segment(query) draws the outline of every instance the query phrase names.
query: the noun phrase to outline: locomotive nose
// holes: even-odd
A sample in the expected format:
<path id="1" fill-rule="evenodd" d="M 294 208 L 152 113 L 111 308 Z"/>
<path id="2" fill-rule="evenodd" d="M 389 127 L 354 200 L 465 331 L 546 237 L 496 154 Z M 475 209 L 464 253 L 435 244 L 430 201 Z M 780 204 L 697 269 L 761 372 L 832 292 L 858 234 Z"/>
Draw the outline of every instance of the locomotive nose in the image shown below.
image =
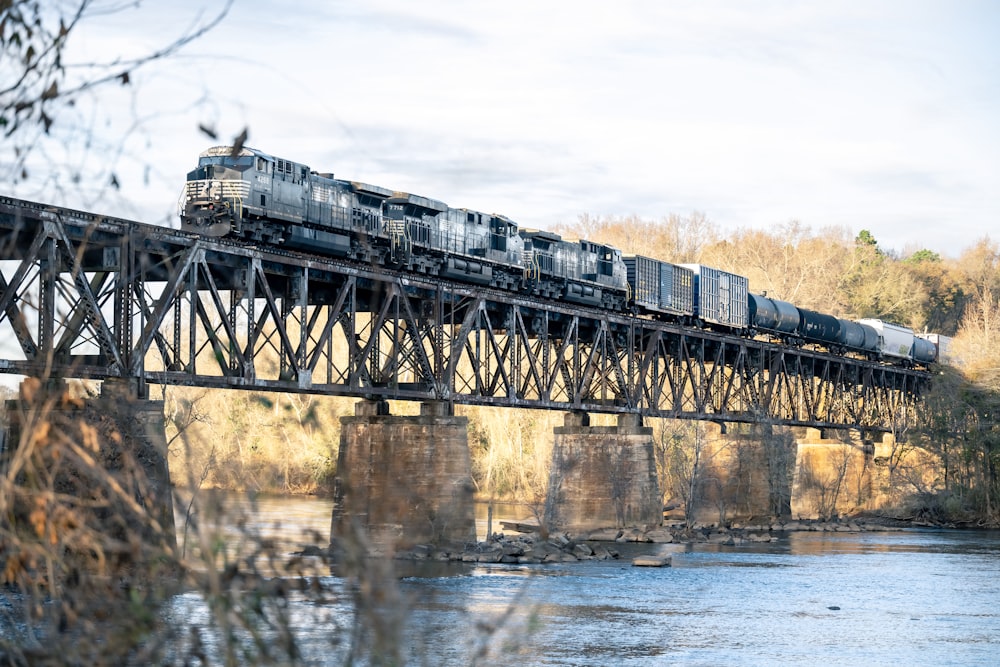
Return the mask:
<path id="1" fill-rule="evenodd" d="M 189 212 L 186 216 L 188 223 L 194 226 L 204 226 L 211 223 L 214 216 L 214 211 L 212 207 L 207 208 L 209 209 L 199 209 Z"/>
<path id="2" fill-rule="evenodd" d="M 225 215 L 225 211 L 217 210 L 213 203 L 203 208 L 190 207 L 182 217 L 182 229 L 195 232 L 206 236 L 219 237 L 224 236 L 229 232 L 231 225 L 228 215 Z"/>

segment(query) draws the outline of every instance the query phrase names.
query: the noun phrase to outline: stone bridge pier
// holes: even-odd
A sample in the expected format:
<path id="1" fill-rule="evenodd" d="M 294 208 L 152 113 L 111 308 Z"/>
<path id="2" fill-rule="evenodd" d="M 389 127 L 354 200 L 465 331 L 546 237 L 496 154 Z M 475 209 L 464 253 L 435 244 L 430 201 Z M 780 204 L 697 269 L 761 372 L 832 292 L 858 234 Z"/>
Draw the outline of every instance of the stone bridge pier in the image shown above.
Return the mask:
<path id="1" fill-rule="evenodd" d="M 387 401 L 364 401 L 357 402 L 354 416 L 341 417 L 341 433 L 331 526 L 331 547 L 336 551 L 389 555 L 422 544 L 449 544 L 474 542 L 476 538 L 471 460 L 467 434 L 468 418 L 454 415 L 447 403 L 424 403 L 418 416 L 391 415 Z M 552 467 L 543 520 L 545 528 L 579 533 L 608 527 L 651 527 L 662 523 L 662 499 L 658 486 L 651 429 L 643 426 L 639 415 L 620 415 L 617 426 L 591 426 L 586 413 L 567 413 L 564 426 L 555 429 Z"/>
<path id="2" fill-rule="evenodd" d="M 659 489 L 653 449 L 653 430 L 643 426 L 640 415 L 627 414 L 619 415 L 617 426 L 590 426 L 588 414 L 575 412 L 566 414 L 564 425 L 554 429 L 553 455 L 543 521 L 550 531 L 566 531 L 577 534 L 610 527 L 651 527 L 662 524 L 662 497 Z"/>
<path id="3" fill-rule="evenodd" d="M 791 497 L 791 514 L 793 518 L 814 519 L 826 519 L 870 508 L 873 502 L 873 473 L 877 445 L 848 431 L 806 428 L 800 430 L 796 439 L 797 446 Z M 888 435 L 887 440 L 891 441 L 892 436 Z"/>
<path id="4" fill-rule="evenodd" d="M 331 547 L 336 550 L 389 556 L 419 544 L 448 544 L 474 542 L 476 538 L 471 463 L 467 433 L 468 418 L 454 415 L 451 404 L 443 402 L 422 403 L 420 414 L 415 416 L 390 415 L 388 402 L 364 400 L 356 404 L 355 415 L 341 418 L 341 433 L 331 530 Z"/>

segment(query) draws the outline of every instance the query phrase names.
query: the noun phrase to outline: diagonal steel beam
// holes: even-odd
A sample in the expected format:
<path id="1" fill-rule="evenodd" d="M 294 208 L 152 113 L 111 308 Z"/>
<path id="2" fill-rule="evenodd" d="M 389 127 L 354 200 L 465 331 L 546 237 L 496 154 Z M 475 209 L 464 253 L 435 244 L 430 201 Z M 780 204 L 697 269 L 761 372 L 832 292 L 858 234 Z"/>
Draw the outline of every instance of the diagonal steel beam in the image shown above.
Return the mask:
<path id="1" fill-rule="evenodd" d="M 195 261 L 203 261 L 204 252 L 198 240 L 178 253 L 179 261 L 172 267 L 165 287 L 151 309 L 143 309 L 147 314 L 145 325 L 139 338 L 134 344 L 131 357 L 133 361 L 130 374 L 136 377 L 142 376 L 146 353 L 163 325 L 165 316 L 179 300 L 186 285 L 185 279 Z M 180 352 L 175 349 L 175 354 Z"/>

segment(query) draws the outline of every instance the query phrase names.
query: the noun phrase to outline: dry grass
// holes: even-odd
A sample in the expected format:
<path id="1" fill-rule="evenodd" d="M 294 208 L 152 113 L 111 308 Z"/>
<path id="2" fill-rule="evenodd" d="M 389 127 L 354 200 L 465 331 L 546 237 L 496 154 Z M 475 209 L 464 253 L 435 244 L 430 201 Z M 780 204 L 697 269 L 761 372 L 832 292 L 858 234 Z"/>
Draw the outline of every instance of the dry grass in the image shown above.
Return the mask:
<path id="1" fill-rule="evenodd" d="M 149 454 L 148 431 L 134 430 L 135 419 L 121 417 L 122 404 L 31 384 L 16 407 L 7 411 L 15 423 L 15 437 L 5 443 L 0 469 L 0 557 L 5 595 L 0 596 L 0 665 L 222 664 L 227 665 L 297 664 L 318 659 L 335 664 L 400 665 L 419 660 L 405 642 L 408 601 L 400 594 L 392 560 L 372 559 L 363 529 L 340 538 L 345 554 L 332 577 L 330 561 L 317 555 L 291 554 L 256 530 L 252 507 L 242 516 L 223 503 L 224 495 L 198 490 L 185 500 L 182 525 L 177 526 L 178 541 L 162 512 L 180 499 L 158 496 L 163 460 Z M 198 460 L 187 428 L 176 431 L 172 444 L 181 460 Z M 190 489 L 199 489 L 206 471 L 177 465 L 171 474 Z M 504 622 L 483 622 L 482 636 L 472 637 L 484 656 L 498 649 L 490 638 Z M 199 400 L 175 407 L 179 423 L 200 424 Z M 305 409 L 293 418 L 303 429 L 310 422 Z M 284 415 L 295 409 L 270 405 L 267 413 Z M 329 536 L 315 534 L 314 540 L 322 545 Z"/>

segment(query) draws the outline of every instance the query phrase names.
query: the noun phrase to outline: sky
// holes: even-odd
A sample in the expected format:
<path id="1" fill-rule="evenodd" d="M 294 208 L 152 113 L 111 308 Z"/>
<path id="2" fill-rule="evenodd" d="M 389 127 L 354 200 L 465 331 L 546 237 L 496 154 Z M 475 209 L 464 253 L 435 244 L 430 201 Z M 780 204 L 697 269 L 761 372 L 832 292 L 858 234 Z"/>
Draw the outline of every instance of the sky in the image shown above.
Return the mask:
<path id="1" fill-rule="evenodd" d="M 57 130 L 71 134 L 34 158 L 29 180 L 10 186 L 14 195 L 160 224 L 177 225 L 176 200 L 200 152 L 248 130 L 247 145 L 334 175 L 439 199 L 453 206 L 505 214 L 525 227 L 544 228 L 575 221 L 581 214 L 659 218 L 702 212 L 725 234 L 742 228 L 771 229 L 794 219 L 816 231 L 832 226 L 872 232 L 882 248 L 904 253 L 925 248 L 953 258 L 985 236 L 1000 237 L 1000 2 L 968 0 L 762 1 L 607 1 L 470 3 L 447 0 L 301 3 L 237 0 L 221 24 L 177 54 L 132 72 L 129 85 L 104 87 L 73 111 L 89 130 L 85 139 L 68 118 Z M 112 59 L 152 51 L 213 15 L 222 3 L 145 1 L 136 8 L 108 0 L 116 10 L 82 22 L 70 52 L 79 61 Z M 61 158 L 98 180 L 99 187 L 54 185 L 44 174 Z M 112 164 L 120 188 L 107 188 L 106 164 Z"/>

